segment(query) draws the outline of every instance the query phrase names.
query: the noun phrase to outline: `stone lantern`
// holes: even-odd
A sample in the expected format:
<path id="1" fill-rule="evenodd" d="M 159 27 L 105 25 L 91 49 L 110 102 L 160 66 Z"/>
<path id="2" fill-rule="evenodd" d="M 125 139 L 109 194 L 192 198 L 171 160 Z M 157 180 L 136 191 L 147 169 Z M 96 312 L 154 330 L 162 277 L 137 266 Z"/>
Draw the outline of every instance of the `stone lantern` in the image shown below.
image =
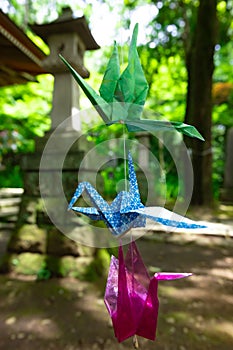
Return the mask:
<path id="1" fill-rule="evenodd" d="M 71 116 L 76 116 L 79 109 L 79 87 L 59 57 L 59 53 L 63 55 L 84 79 L 85 78 L 89 77 L 89 72 L 85 67 L 83 62 L 84 56 L 86 50 L 95 50 L 99 48 L 98 44 L 95 41 L 88 27 L 85 17 L 76 18 L 72 18 L 72 12 L 70 8 L 65 8 L 61 16 L 52 23 L 39 25 L 32 25 L 31 29 L 47 43 L 50 49 L 50 55 L 43 61 L 43 65 L 46 70 L 54 75 L 55 80 L 54 84 L 53 101 L 53 106 L 51 114 L 52 124 L 52 129 L 56 128 L 59 125 L 67 118 Z M 75 118 L 71 118 L 71 123 L 70 128 L 75 130 L 80 129 L 80 121 L 75 122 Z"/>
<path id="2" fill-rule="evenodd" d="M 94 50 L 99 48 L 88 27 L 85 17 L 73 18 L 71 10 L 67 7 L 58 19 L 51 23 L 31 26 L 32 30 L 46 42 L 50 49 L 50 55 L 44 59 L 42 63 L 45 71 L 54 75 L 53 104 L 51 114 L 52 124 L 51 129 L 44 137 L 35 139 L 35 152 L 22 157 L 21 165 L 24 179 L 24 189 L 16 229 L 9 242 L 8 247 L 6 269 L 10 270 L 14 269 L 13 258 L 18 254 L 18 261 L 23 261 L 23 266 L 27 265 L 28 271 L 34 273 L 47 268 L 56 274 L 60 272 L 55 268 L 61 266 L 66 259 L 74 259 L 71 265 L 74 267 L 78 264 L 76 260 L 80 258 L 87 262 L 93 258 L 93 249 L 89 248 L 83 249 L 79 244 L 65 236 L 53 221 L 53 215 L 65 225 L 69 225 L 69 217 L 67 220 L 67 201 L 65 194 L 70 199 L 78 180 L 77 174 L 80 163 L 87 144 L 85 137 L 80 141 L 81 130 L 78 118 L 79 102 L 79 87 L 59 57 L 59 52 L 71 63 L 83 78 L 89 77 L 89 72 L 84 66 L 84 55 L 86 50 Z M 46 146 L 52 138 L 55 146 L 51 147 L 46 154 L 46 161 L 43 162 Z M 43 194 L 51 205 L 52 211 L 47 215 L 48 209 L 42 200 Z M 32 261 L 37 261 L 37 266 L 33 265 Z M 68 150 L 64 154 L 64 149 Z"/>

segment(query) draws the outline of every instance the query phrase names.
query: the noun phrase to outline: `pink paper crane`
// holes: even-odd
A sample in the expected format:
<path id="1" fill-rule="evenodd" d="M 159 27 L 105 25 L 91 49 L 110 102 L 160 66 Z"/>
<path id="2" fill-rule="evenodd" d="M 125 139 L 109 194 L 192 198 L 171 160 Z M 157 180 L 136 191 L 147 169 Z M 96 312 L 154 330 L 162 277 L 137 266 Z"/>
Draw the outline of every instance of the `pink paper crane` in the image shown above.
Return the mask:
<path id="1" fill-rule="evenodd" d="M 116 338 L 121 342 L 134 335 L 138 335 L 151 340 L 155 340 L 159 305 L 158 294 L 158 280 L 170 280 L 182 278 L 190 276 L 190 273 L 156 273 L 151 279 L 135 243 L 131 242 L 129 246 L 128 251 L 124 260 L 122 245 L 119 248 L 119 259 L 112 256 L 105 294 L 105 303 L 112 320 Z"/>

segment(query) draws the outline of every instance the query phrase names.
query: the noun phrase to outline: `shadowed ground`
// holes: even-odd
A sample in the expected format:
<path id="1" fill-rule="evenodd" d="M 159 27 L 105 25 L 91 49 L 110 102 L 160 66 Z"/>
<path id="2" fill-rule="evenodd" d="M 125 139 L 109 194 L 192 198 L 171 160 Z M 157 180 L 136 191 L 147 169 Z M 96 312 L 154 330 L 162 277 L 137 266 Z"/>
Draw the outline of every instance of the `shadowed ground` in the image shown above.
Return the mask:
<path id="1" fill-rule="evenodd" d="M 159 285 L 160 309 L 156 343 L 139 338 L 140 349 L 175 350 L 231 350 L 233 346 L 233 241 L 229 238 L 200 237 L 194 241 L 186 240 L 181 237 L 172 242 L 140 239 L 137 243 L 146 264 L 152 273 L 158 270 L 176 272 L 193 272 L 193 276 L 187 279 L 167 282 L 162 280 Z M 38 282 L 31 278 L 16 278 L 12 276 L 0 275 L 0 349 L 34 350 L 115 349 L 133 349 L 132 340 L 128 340 L 121 344 L 116 343 L 109 318 L 103 302 L 103 292 L 105 281 L 98 282 L 98 286 L 73 279 L 54 279 Z"/>

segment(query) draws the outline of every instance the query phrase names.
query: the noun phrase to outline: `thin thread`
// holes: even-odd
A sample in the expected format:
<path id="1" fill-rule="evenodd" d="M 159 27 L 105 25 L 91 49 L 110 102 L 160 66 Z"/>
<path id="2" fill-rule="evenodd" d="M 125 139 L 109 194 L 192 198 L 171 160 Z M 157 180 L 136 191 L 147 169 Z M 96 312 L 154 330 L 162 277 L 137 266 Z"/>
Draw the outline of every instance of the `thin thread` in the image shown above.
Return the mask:
<path id="1" fill-rule="evenodd" d="M 134 349 L 139 349 L 139 345 L 137 337 L 137 335 L 134 335 L 133 338 L 133 343 Z"/>
<path id="2" fill-rule="evenodd" d="M 127 160 L 126 147 L 126 139 L 125 126 L 124 124 L 122 125 L 123 129 L 123 138 L 124 156 L 124 173 L 125 191 L 129 190 L 128 189 L 127 178 L 127 163 L 126 158 Z M 123 39 L 122 30 L 121 28 L 120 35 L 120 65 L 124 64 L 123 63 L 124 58 L 123 55 Z"/>
<path id="3" fill-rule="evenodd" d="M 134 273 L 135 275 L 134 264 L 134 256 L 133 252 L 134 253 L 132 249 L 131 250 L 131 265 L 132 263 L 131 269 L 133 278 L 132 279 L 132 289 L 133 295 L 135 290 L 135 285 L 134 280 L 135 282 Z M 132 248 L 133 239 L 132 232 L 132 231 L 130 233 L 130 242 Z"/>
<path id="4" fill-rule="evenodd" d="M 127 164 L 126 157 L 127 159 L 126 150 L 126 137 L 125 130 L 125 126 L 123 123 L 123 141 L 124 157 L 124 175 L 125 187 L 125 191 L 129 190 L 128 189 L 127 178 Z"/>

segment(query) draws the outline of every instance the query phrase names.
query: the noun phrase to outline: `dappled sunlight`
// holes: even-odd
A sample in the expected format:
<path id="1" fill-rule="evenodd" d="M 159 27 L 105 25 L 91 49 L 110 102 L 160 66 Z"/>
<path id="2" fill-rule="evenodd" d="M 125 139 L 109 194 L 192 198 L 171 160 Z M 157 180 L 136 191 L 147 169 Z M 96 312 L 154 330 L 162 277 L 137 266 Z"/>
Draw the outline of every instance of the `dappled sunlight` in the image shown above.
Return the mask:
<path id="1" fill-rule="evenodd" d="M 215 276 L 220 278 L 229 279 L 227 280 L 233 281 L 233 271 L 226 271 L 223 266 L 222 268 L 214 268 L 210 269 L 210 273 Z M 219 282 L 219 279 L 218 280 Z"/>
<path id="2" fill-rule="evenodd" d="M 44 318 L 42 315 L 41 317 L 37 316 L 26 316 L 22 315 L 15 317 L 9 317 L 5 319 L 5 325 L 1 328 L 1 333 L 4 331 L 10 334 L 11 338 L 18 337 L 22 339 L 29 335 L 31 335 L 29 338 L 56 339 L 61 337 L 61 333 L 58 326 L 55 321 L 49 318 Z"/>
<path id="3" fill-rule="evenodd" d="M 170 287 L 165 286 L 161 286 L 161 284 L 160 283 L 159 289 L 159 293 L 162 297 L 163 298 L 172 298 L 172 300 L 182 301 L 185 302 L 197 300 L 203 300 L 208 297 L 208 294 L 205 289 L 203 289 L 200 287 L 183 288 L 168 286 Z"/>
<path id="4" fill-rule="evenodd" d="M 186 286 L 179 286 L 160 284 L 159 288 L 159 292 L 161 296 L 178 300 L 188 301 L 195 300 L 202 300 L 204 303 L 205 299 L 217 302 L 227 300 L 233 303 L 233 296 L 229 287 L 229 291 L 227 287 L 222 291 L 223 287 L 228 281 L 228 275 L 232 280 L 232 274 L 230 270 L 226 271 L 225 269 L 224 273 L 226 275 L 224 279 L 221 274 L 221 279 L 213 280 L 213 277 L 206 275 L 192 275 L 186 283 Z M 211 288 L 212 292 L 210 295 L 209 290 Z M 220 287 L 221 291 L 217 291 Z"/>
<path id="5" fill-rule="evenodd" d="M 209 323 L 211 324 L 206 324 L 206 326 L 207 330 L 213 332 L 219 332 L 224 334 L 222 335 L 227 335 L 232 338 L 233 338 L 233 322 L 229 322 L 216 320 L 211 320 L 213 321 Z"/>
<path id="6" fill-rule="evenodd" d="M 160 350 L 169 349 L 215 350 L 222 349 L 227 350 L 232 348 L 232 326 L 231 322 L 233 301 L 232 290 L 232 247 L 222 247 L 202 246 L 197 244 L 179 245 L 164 242 L 157 243 L 140 240 L 137 244 L 149 267 L 151 274 L 160 271 L 193 272 L 192 276 L 183 280 L 159 282 L 159 298 L 160 304 L 156 344 L 147 340 L 139 339 L 140 347 L 149 350 L 155 349 Z M 38 282 L 29 277 L 22 279 L 15 279 L 0 275 L 1 280 L 0 297 L 0 331 L 1 335 L 0 348 L 6 349 L 63 350 L 85 349 L 107 350 L 132 349 L 132 343 L 130 339 L 119 345 L 114 338 L 114 333 L 109 316 L 103 302 L 104 280 L 99 280 L 97 284 L 81 281 L 73 278 L 55 279 Z M 174 346 L 174 336 L 176 340 Z"/>
<path id="7" fill-rule="evenodd" d="M 95 343 L 98 339 L 99 328 L 102 335 L 106 338 L 112 335 L 112 331 L 109 327 L 109 322 L 107 312 L 104 306 L 100 293 L 94 285 L 89 283 L 70 278 L 64 279 L 54 279 L 47 281 L 39 282 L 35 281 L 11 279 L 1 276 L 0 301 L 1 310 L 0 319 L 0 331 L 1 335 L 0 344 L 0 348 L 4 343 L 13 344 L 4 348 L 14 348 L 21 349 L 18 345 L 18 341 L 27 348 L 38 349 L 32 345 L 35 341 L 39 349 L 57 349 L 59 345 L 64 350 L 70 343 L 71 349 L 73 344 L 78 344 L 85 339 L 87 343 Z M 57 344 L 54 348 L 51 344 Z"/>
<path id="8" fill-rule="evenodd" d="M 231 269 L 219 269 L 215 267 L 212 269 L 203 269 L 202 273 L 196 274 L 181 283 L 160 283 L 159 289 L 160 299 L 160 326 L 164 333 L 166 328 L 168 333 L 181 336 L 183 340 L 184 345 L 187 341 L 188 346 L 183 349 L 201 349 L 214 349 L 220 347 L 225 349 L 232 344 L 233 331 L 232 314 L 233 297 L 232 294 L 232 278 Z M 224 263 L 228 266 L 229 258 L 216 259 L 214 265 L 223 267 Z M 206 256 L 212 256 L 206 252 Z"/>

